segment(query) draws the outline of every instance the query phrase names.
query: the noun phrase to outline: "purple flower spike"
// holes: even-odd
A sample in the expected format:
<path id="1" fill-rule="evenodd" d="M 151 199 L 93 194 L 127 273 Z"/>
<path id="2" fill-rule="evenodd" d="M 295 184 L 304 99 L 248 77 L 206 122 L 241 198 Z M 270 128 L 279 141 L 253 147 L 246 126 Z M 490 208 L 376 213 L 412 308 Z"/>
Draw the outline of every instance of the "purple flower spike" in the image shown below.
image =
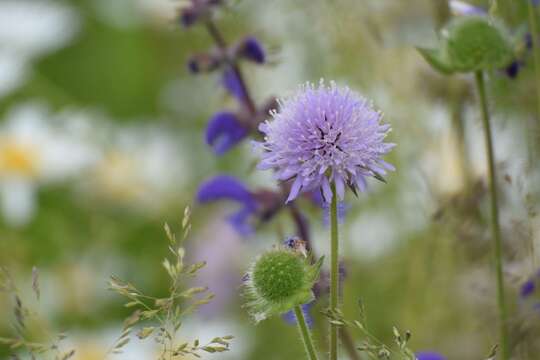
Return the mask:
<path id="1" fill-rule="evenodd" d="M 254 62 L 262 65 L 265 61 L 265 53 L 263 48 L 259 41 L 253 36 L 249 36 L 242 40 L 239 44 L 237 48 L 236 54 L 246 59 Z"/>
<path id="2" fill-rule="evenodd" d="M 429 351 L 425 351 L 427 352 L 418 352 L 415 354 L 417 358 L 417 360 L 446 360 L 446 357 L 445 357 L 438 353 Z"/>
<path id="3" fill-rule="evenodd" d="M 206 143 L 211 146 L 217 155 L 222 155 L 235 145 L 245 138 L 248 132 L 245 126 L 241 124 L 236 115 L 230 112 L 218 112 L 209 121 L 206 131 Z"/>
<path id="4" fill-rule="evenodd" d="M 262 151 L 262 159 L 258 166 L 259 170 L 274 169 L 278 180 L 293 180 L 287 202 L 293 201 L 302 191 L 321 190 L 326 202 L 331 202 L 332 198 L 331 182 L 335 184 L 337 194 L 339 199 L 343 201 L 346 185 L 354 191 L 365 189 L 367 176 L 383 181 L 387 170 L 394 170 L 393 166 L 382 160 L 382 156 L 388 153 L 395 145 L 383 142 L 390 130 L 390 125 L 381 123 L 382 114 L 374 109 L 369 101 L 347 88 L 340 88 L 332 81 L 328 87 L 322 80 L 318 88 L 308 83 L 293 97 L 280 101 L 280 111 L 272 113 L 273 120 L 261 124 L 258 129 L 265 134 L 264 143 L 255 143 Z"/>
<path id="5" fill-rule="evenodd" d="M 310 313 L 310 311 L 314 304 L 314 302 L 310 302 L 312 303 L 305 304 L 301 306 L 304 317 L 309 328 L 312 328 L 313 324 L 313 319 Z M 282 315 L 283 320 L 289 324 L 292 325 L 296 325 L 296 317 L 293 310 L 288 312 Z"/>
<path id="6" fill-rule="evenodd" d="M 231 67 L 227 67 L 224 71 L 222 77 L 222 84 L 226 90 L 240 102 L 243 102 L 247 97 L 246 91 L 242 83 L 238 77 L 236 73 Z"/>
<path id="7" fill-rule="evenodd" d="M 242 208 L 227 218 L 236 231 L 242 235 L 250 235 L 253 231 L 250 222 L 252 216 L 256 213 L 258 206 L 257 202 L 253 195 L 241 181 L 233 177 L 225 175 L 219 175 L 203 183 L 199 188 L 197 194 L 197 201 L 200 203 L 207 203 L 222 200 L 230 200 L 241 204 Z"/>

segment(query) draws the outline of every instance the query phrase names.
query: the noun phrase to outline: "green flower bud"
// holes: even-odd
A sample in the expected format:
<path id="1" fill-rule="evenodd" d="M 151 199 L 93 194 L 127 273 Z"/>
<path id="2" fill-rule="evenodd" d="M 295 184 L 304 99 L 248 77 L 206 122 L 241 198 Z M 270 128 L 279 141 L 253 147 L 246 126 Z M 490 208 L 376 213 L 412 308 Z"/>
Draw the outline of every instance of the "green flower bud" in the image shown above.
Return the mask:
<path id="1" fill-rule="evenodd" d="M 307 258 L 300 253 L 289 249 L 280 247 L 260 255 L 250 267 L 244 285 L 244 293 L 247 301 L 246 306 L 256 323 L 271 316 L 284 313 L 296 306 L 304 304 L 313 300 L 312 287 L 318 278 L 323 257 L 315 264 L 310 264 Z"/>
<path id="2" fill-rule="evenodd" d="M 494 24 L 488 18 L 479 16 L 464 16 L 455 18 L 445 28 L 442 33 L 446 41 L 442 46 L 445 47 L 443 51 L 447 54 L 449 63 L 454 70 L 460 72 L 471 72 L 496 68 L 504 67 L 511 61 L 512 55 L 512 48 L 511 43 L 504 29 L 500 26 Z"/>

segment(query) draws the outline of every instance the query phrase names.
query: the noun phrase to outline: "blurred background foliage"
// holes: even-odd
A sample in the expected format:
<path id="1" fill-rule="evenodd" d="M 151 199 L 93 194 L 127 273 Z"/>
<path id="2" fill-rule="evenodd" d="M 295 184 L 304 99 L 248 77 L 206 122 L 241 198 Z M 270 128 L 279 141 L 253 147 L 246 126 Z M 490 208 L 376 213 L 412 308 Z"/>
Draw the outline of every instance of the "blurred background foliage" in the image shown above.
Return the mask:
<path id="1" fill-rule="evenodd" d="M 192 204 L 200 181 L 220 173 L 234 174 L 252 186 L 276 187 L 270 175 L 252 171 L 255 159 L 247 142 L 217 159 L 202 138 L 208 118 L 221 108 L 234 108 L 234 102 L 221 87 L 216 74 L 192 76 L 185 65 L 190 54 L 213 46 L 202 26 L 183 31 L 174 17 L 179 3 L 172 0 L 0 0 L 0 83 L 0 157 L 11 158 L 0 169 L 0 264 L 11 272 L 23 294 L 30 294 L 32 266 L 39 267 L 43 296 L 38 307 L 52 328 L 68 332 L 70 344 L 78 349 L 75 359 L 98 359 L 114 340 L 128 311 L 118 296 L 106 290 L 108 277 L 113 274 L 135 283 L 147 293 L 164 294 L 168 288 L 161 262 L 168 250 L 162 224 L 178 227 L 184 205 Z M 288 95 L 298 84 L 324 77 L 355 88 L 374 101 L 394 130 L 389 137 L 399 145 L 387 160 L 398 168 L 385 185 L 372 183 L 368 193 L 348 199 L 342 245 L 346 270 L 344 307 L 347 317 L 358 318 L 357 301 L 365 305 L 370 332 L 390 342 L 392 325 L 411 330 L 413 350 L 434 349 L 453 359 L 482 359 L 496 341 L 494 299 L 489 240 L 483 143 L 472 80 L 468 76 L 443 77 L 433 72 L 415 50 L 414 46 L 435 43 L 444 1 L 416 0 L 286 0 L 232 1 L 216 15 L 219 26 L 230 41 L 252 33 L 264 44 L 269 60 L 263 68 L 245 64 L 246 79 L 259 102 L 272 95 Z M 241 307 L 239 281 L 253 255 L 295 231 L 285 214 L 260 227 L 254 236 L 240 237 L 225 220 L 230 204 L 209 205 L 194 205 L 193 232 L 187 244 L 190 259 L 210 262 L 198 281 L 217 293 L 216 300 L 186 324 L 181 336 L 213 337 L 215 330 L 237 336 L 230 353 L 213 356 L 226 359 L 299 359 L 304 355 L 295 328 L 276 318 L 254 327 Z M 540 314 L 529 314 L 519 299 L 519 285 L 536 270 L 531 261 L 531 244 L 538 243 L 538 121 L 532 53 L 525 51 L 519 75 L 511 79 L 503 69 L 489 74 L 489 89 L 495 124 L 496 151 L 501 170 L 502 216 L 507 263 L 508 293 L 520 341 L 527 338 Z M 504 17 L 517 46 L 527 30 L 526 2 L 502 1 L 508 8 L 495 13 Z M 302 199 L 299 205 L 308 212 L 316 251 L 326 253 L 328 244 L 322 211 Z M 153 356 L 152 342 L 133 341 L 118 358 L 141 359 Z M 0 296 L 0 336 L 9 333 L 12 314 L 10 297 Z M 314 307 L 315 340 L 325 346 L 324 299 Z M 519 345 L 516 359 L 535 359 L 538 338 Z M 21 134 L 33 140 L 18 149 L 14 144 Z M 489 9 L 490 1 L 477 1 L 473 4 Z M 533 326 L 520 326 L 523 315 Z M 0 357 L 7 357 L 8 349 L 0 349 Z"/>

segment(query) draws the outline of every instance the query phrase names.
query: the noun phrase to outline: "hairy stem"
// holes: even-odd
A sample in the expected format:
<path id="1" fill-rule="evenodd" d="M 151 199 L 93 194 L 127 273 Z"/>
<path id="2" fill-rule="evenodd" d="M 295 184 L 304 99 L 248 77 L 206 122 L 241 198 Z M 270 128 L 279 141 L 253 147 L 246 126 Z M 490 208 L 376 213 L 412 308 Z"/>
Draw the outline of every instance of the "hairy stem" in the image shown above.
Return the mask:
<path id="1" fill-rule="evenodd" d="M 332 183 L 332 199 L 330 212 L 331 218 L 331 263 L 330 286 L 330 310 L 337 310 L 339 305 L 339 271 L 338 254 L 339 250 L 338 237 L 337 203 L 337 197 L 335 183 Z M 337 325 L 330 323 L 330 360 L 337 360 L 338 344 L 337 340 L 339 329 Z"/>
<path id="2" fill-rule="evenodd" d="M 301 306 L 294 306 L 294 312 L 296 317 L 298 328 L 304 344 L 308 359 L 311 360 L 316 360 L 318 359 L 313 343 L 312 338 L 303 313 Z"/>
<path id="3" fill-rule="evenodd" d="M 244 104 L 252 115 L 256 115 L 257 110 L 254 102 L 250 95 L 242 73 L 235 60 L 228 57 L 227 52 L 228 52 L 227 43 L 219 30 L 215 24 L 211 19 L 206 22 L 206 27 L 208 32 L 213 39 L 219 49 L 227 60 L 228 64 L 234 73 L 242 89 Z"/>
<path id="4" fill-rule="evenodd" d="M 503 273 L 502 246 L 501 233 L 499 221 L 498 207 L 497 186 L 496 171 L 492 135 L 485 88 L 483 71 L 479 71 L 475 74 L 481 109 L 488 165 L 489 186 L 491 201 L 491 227 L 494 251 L 494 262 L 496 273 L 497 297 L 499 316 L 499 339 L 501 351 L 501 360 L 509 360 L 509 354 L 507 328 L 507 313 L 505 299 Z"/>

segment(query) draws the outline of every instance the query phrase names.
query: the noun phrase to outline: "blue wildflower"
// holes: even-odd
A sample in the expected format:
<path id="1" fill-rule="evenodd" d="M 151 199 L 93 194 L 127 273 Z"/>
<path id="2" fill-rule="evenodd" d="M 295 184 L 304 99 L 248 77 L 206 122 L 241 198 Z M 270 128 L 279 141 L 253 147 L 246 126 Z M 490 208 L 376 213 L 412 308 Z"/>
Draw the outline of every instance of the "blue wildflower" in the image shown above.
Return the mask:
<path id="1" fill-rule="evenodd" d="M 415 353 L 417 360 L 446 360 L 446 357 L 445 357 L 438 353 L 429 351 L 423 351 L 421 352 L 417 352 L 416 355 Z"/>
<path id="2" fill-rule="evenodd" d="M 256 38 L 252 36 L 248 36 L 239 42 L 236 46 L 235 52 L 236 56 L 246 59 L 259 64 L 263 64 L 265 61 L 265 52 L 261 44 Z"/>
<path id="3" fill-rule="evenodd" d="M 257 213 L 258 205 L 257 201 L 253 193 L 249 191 L 243 183 L 234 177 L 225 175 L 219 175 L 204 182 L 199 188 L 197 194 L 197 201 L 200 203 L 207 203 L 222 200 L 230 200 L 238 203 L 242 205 L 241 209 L 229 216 L 228 220 L 238 233 L 245 235 L 250 235 L 253 231 L 252 224 L 253 216 Z"/>
<path id="4" fill-rule="evenodd" d="M 222 155 L 235 145 L 244 139 L 248 135 L 248 130 L 245 125 L 241 122 L 235 114 L 230 112 L 223 111 L 215 114 L 209 121 L 207 127 L 205 136 L 207 144 L 211 146 L 214 152 L 218 155 Z"/>

